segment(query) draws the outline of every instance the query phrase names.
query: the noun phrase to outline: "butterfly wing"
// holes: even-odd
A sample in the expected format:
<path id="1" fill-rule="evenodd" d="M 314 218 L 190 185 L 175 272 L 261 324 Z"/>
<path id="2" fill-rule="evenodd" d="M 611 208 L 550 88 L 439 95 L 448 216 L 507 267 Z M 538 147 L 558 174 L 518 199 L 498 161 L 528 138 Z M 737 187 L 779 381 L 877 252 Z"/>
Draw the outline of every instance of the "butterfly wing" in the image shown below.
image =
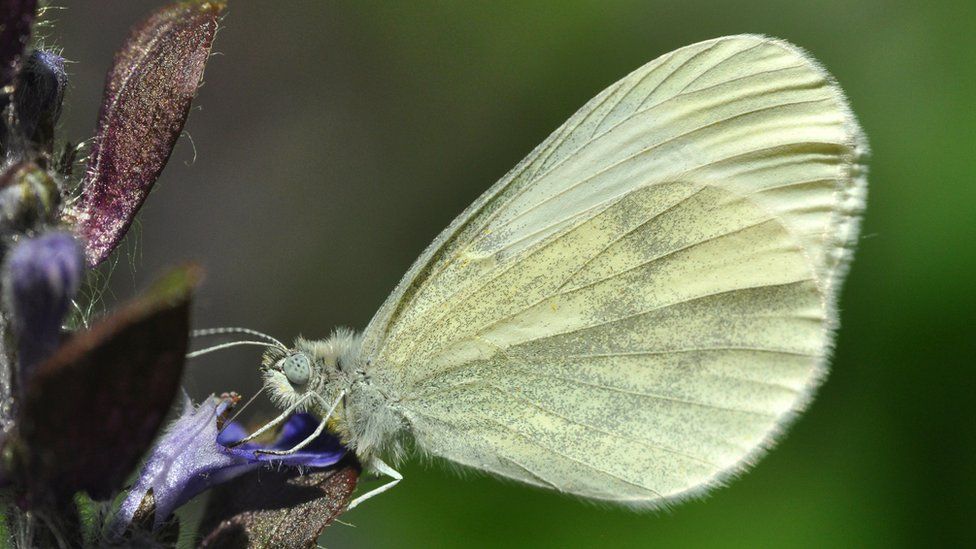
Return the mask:
<path id="1" fill-rule="evenodd" d="M 866 185 L 860 163 L 864 146 L 860 131 L 837 85 L 815 62 L 790 44 L 758 36 L 733 36 L 690 45 L 650 62 L 595 97 L 453 222 L 419 258 L 364 332 L 362 354 L 377 382 L 393 389 L 420 448 L 453 461 L 507 477 L 586 497 L 650 506 L 707 486 L 740 469 L 765 448 L 792 414 L 803 406 L 821 376 L 834 325 L 837 288 L 854 243 Z"/>

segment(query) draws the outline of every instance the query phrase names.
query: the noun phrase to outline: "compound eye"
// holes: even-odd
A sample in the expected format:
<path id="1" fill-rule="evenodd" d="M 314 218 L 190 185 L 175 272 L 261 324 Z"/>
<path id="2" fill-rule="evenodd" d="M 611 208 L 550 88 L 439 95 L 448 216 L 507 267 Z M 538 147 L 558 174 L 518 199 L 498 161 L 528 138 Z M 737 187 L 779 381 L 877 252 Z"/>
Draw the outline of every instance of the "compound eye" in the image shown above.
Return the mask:
<path id="1" fill-rule="evenodd" d="M 303 386 L 307 384 L 311 375 L 311 366 L 310 361 L 306 355 L 300 353 L 291 355 L 282 360 L 281 365 L 282 371 L 290 383 L 294 386 Z"/>

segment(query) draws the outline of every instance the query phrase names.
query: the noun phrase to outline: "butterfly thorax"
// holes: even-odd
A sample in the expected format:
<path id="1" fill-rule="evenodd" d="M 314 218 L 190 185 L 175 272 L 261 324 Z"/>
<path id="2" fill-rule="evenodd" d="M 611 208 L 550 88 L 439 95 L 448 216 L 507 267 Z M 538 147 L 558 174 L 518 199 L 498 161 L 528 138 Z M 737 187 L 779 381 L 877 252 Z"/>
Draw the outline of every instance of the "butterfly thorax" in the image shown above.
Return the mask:
<path id="1" fill-rule="evenodd" d="M 262 362 L 264 385 L 274 403 L 283 410 L 297 405 L 295 411 L 306 411 L 324 418 L 335 405 L 328 421 L 328 429 L 339 436 L 343 443 L 354 452 L 362 463 L 367 464 L 374 455 L 381 454 L 396 460 L 402 453 L 401 441 L 404 421 L 395 404 L 398 398 L 376 384 L 366 370 L 360 356 L 362 337 L 350 330 L 340 329 L 327 339 L 317 340 L 296 339 L 294 348 L 286 352 L 275 349 L 266 353 Z"/>

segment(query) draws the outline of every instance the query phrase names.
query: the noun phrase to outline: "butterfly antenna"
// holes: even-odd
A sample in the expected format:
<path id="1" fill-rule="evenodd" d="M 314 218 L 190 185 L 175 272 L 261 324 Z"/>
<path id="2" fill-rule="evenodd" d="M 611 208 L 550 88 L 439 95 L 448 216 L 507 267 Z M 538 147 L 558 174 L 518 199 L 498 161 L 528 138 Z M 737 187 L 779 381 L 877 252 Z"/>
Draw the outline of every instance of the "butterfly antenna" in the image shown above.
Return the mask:
<path id="1" fill-rule="evenodd" d="M 199 329 L 191 331 L 191 337 L 195 338 L 208 336 L 234 334 L 243 334 L 252 335 L 273 343 L 282 350 L 289 349 L 282 342 L 271 336 L 255 330 L 241 327 L 221 327 L 217 328 Z"/>
<path id="2" fill-rule="evenodd" d="M 185 358 L 190 359 L 206 354 L 220 350 L 236 346 L 249 345 L 268 347 L 283 350 L 282 346 L 262 341 L 254 341 L 245 340 L 239 341 L 230 342 L 209 347 L 188 353 Z"/>

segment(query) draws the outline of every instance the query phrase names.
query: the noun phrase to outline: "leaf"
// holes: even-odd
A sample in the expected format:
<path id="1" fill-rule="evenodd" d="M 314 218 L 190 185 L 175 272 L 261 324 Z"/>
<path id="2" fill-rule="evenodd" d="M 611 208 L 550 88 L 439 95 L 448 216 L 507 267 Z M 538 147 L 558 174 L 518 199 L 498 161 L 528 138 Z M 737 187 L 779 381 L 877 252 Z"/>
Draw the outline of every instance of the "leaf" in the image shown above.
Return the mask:
<path id="1" fill-rule="evenodd" d="M 67 502 L 79 490 L 87 491 L 94 499 L 104 499 L 119 489 L 155 436 L 178 390 L 188 343 L 190 293 L 202 276 L 198 268 L 188 267 L 176 270 L 162 279 L 149 291 L 86 331 L 76 333 L 49 359 L 41 364 L 25 388 L 25 396 L 18 410 L 18 424 L 14 448 L 18 470 L 14 478 L 26 483 L 29 502 L 50 501 L 59 504 Z"/>
<path id="2" fill-rule="evenodd" d="M 37 0 L 0 0 L 0 88 L 4 88 L 13 82 L 20 56 L 30 36 L 32 24 L 36 15 Z M 4 89 L 4 94 L 9 93 Z"/>
<path id="3" fill-rule="evenodd" d="M 99 509 L 99 504 L 91 499 L 86 495 L 79 492 L 74 496 L 74 502 L 79 520 L 79 534 L 85 547 L 90 547 L 95 546 L 99 533 L 101 525 Z"/>
<path id="4" fill-rule="evenodd" d="M 293 471 L 280 472 L 264 469 L 250 473 L 214 490 L 200 529 L 204 536 L 201 547 L 231 547 L 266 548 L 283 547 L 314 547 L 323 530 L 343 512 L 357 483 L 360 468 L 354 460 L 346 459 L 335 468 L 300 475 Z"/>
<path id="5" fill-rule="evenodd" d="M 86 256 L 90 265 L 95 266 L 107 257 L 123 237 L 167 162 L 188 116 L 191 102 L 202 79 L 224 4 L 220 2 L 176 2 L 163 8 L 135 27 L 118 53 L 107 77 L 98 124 L 79 205 L 65 216 L 69 222 L 76 223 L 78 232 L 87 242 Z"/>

